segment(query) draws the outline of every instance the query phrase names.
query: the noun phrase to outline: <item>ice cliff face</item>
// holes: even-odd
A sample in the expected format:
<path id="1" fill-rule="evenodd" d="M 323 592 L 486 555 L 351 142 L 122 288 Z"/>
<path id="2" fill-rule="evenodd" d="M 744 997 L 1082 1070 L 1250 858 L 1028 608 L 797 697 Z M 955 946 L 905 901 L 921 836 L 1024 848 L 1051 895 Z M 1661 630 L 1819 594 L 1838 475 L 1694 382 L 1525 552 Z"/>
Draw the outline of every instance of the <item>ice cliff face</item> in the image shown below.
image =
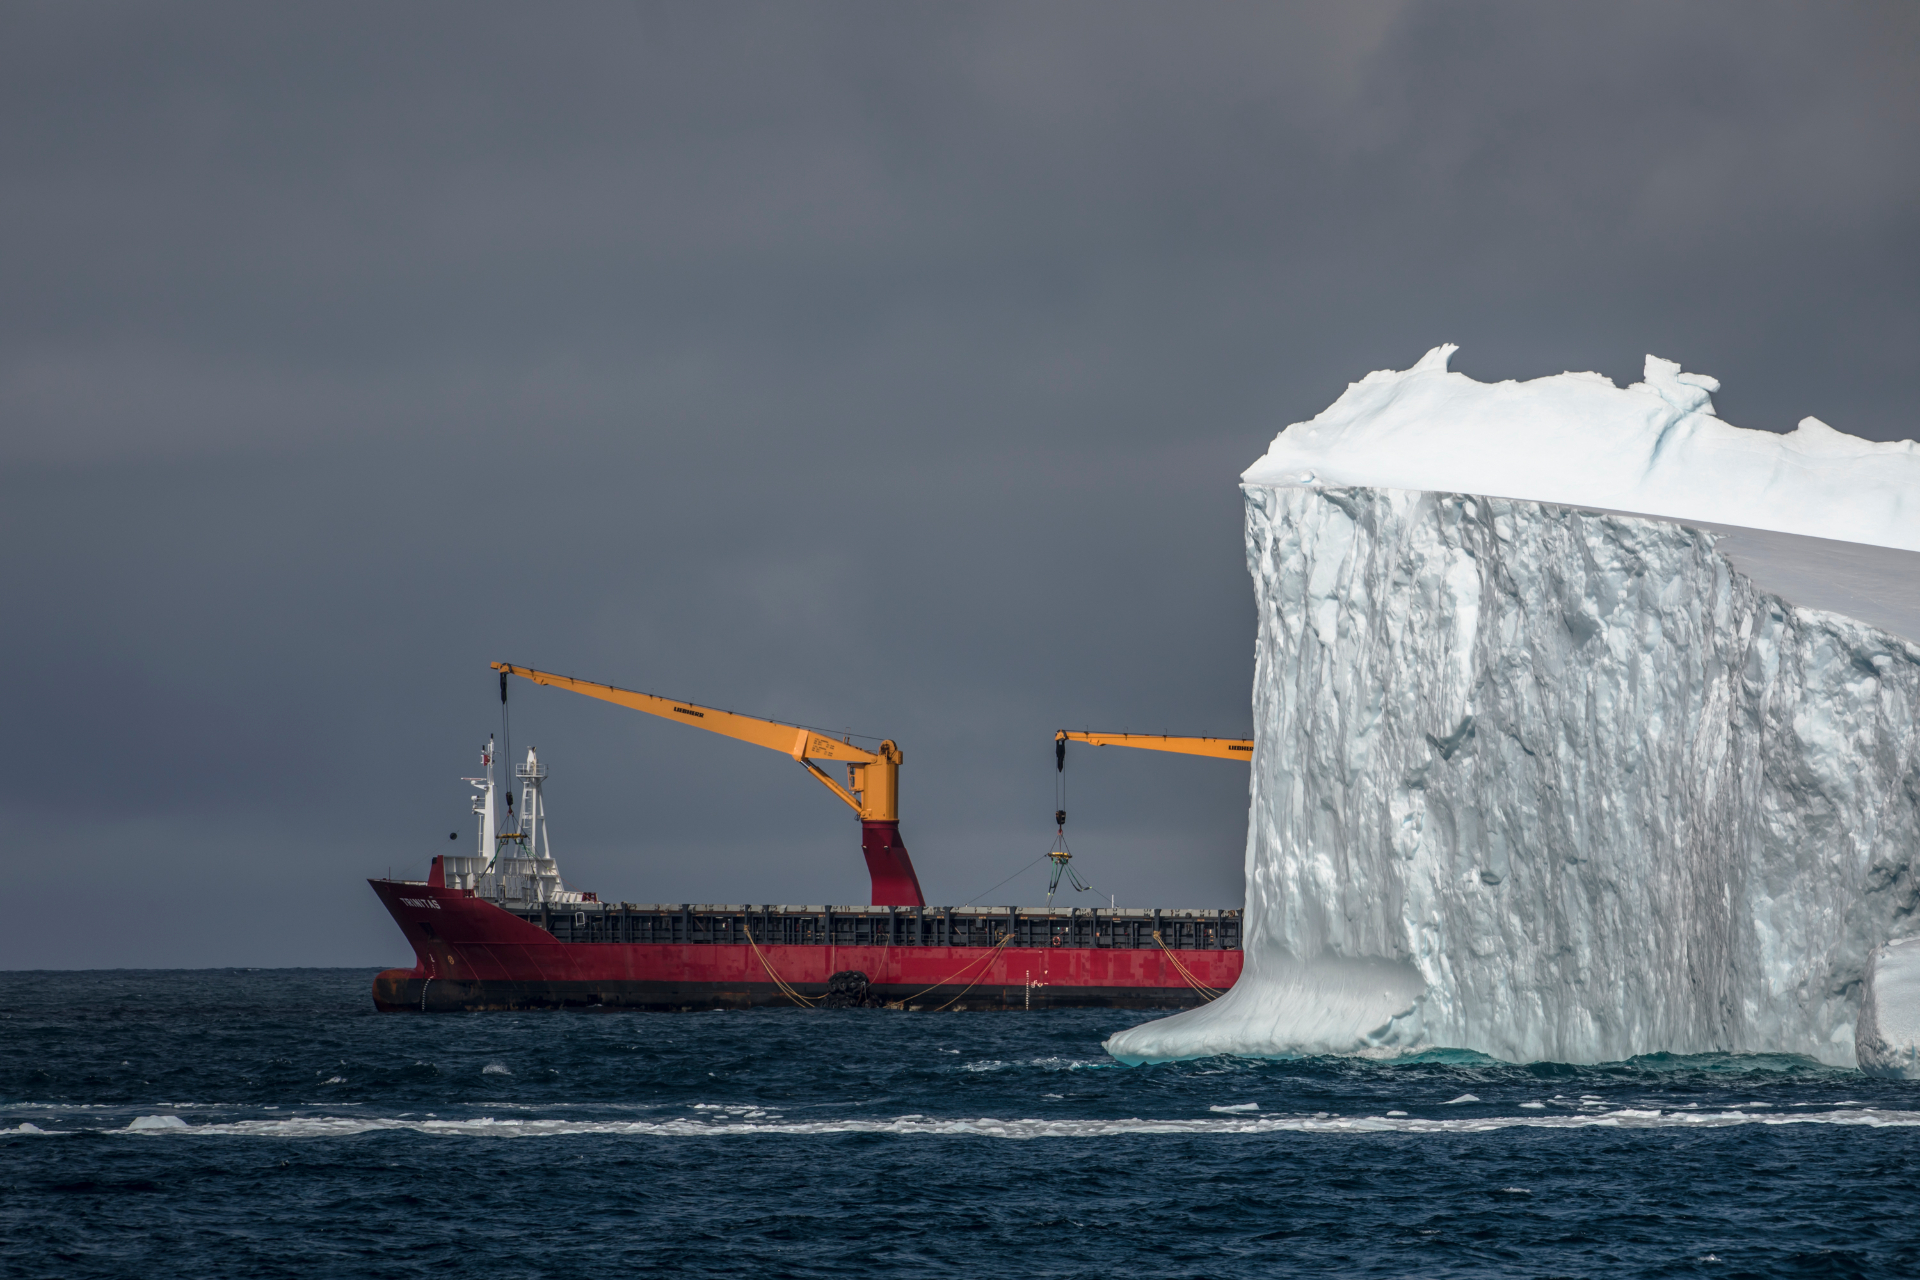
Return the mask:
<path id="1" fill-rule="evenodd" d="M 1920 938 L 1909 938 L 1875 949 L 1869 960 L 1856 1038 L 1858 1067 L 1869 1074 L 1920 1079 Z"/>
<path id="2" fill-rule="evenodd" d="M 1312 1052 L 1396 1054 L 1431 1046 L 1467 1048 L 1511 1060 L 1607 1061 L 1653 1051 L 1782 1050 L 1850 1066 L 1868 952 L 1920 923 L 1920 648 L 1860 622 L 1799 607 L 1760 591 L 1715 549 L 1715 535 L 1668 522 L 1442 492 L 1248 483 L 1247 549 L 1259 607 L 1244 976 L 1216 1003 L 1115 1035 L 1108 1047 L 1119 1059 Z"/>

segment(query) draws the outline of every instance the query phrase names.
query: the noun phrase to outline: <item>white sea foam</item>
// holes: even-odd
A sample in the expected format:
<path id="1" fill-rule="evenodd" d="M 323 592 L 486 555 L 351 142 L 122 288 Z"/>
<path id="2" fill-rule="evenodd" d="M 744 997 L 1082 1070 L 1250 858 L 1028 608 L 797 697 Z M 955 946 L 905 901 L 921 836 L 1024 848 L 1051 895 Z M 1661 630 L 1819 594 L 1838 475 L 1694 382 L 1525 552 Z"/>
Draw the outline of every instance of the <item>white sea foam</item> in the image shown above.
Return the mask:
<path id="1" fill-rule="evenodd" d="M 934 1119 L 916 1115 L 885 1119 L 838 1119 L 807 1122 L 694 1117 L 660 1121 L 529 1119 L 510 1118 L 424 1119 L 323 1116 L 221 1123 L 135 1125 L 118 1132 L 176 1136 L 293 1139 L 350 1137 L 372 1133 L 411 1132 L 429 1136 L 511 1138 L 586 1136 L 682 1137 L 811 1136 L 851 1133 L 975 1137 L 1016 1140 L 1154 1135 L 1222 1136 L 1273 1134 L 1470 1134 L 1515 1129 L 1699 1129 L 1751 1125 L 1829 1125 L 1871 1128 L 1920 1127 L 1920 1112 L 1868 1109 L 1797 1113 L 1754 1113 L 1739 1109 L 1676 1112 L 1647 1109 L 1624 1109 L 1602 1113 L 1433 1119 L 1419 1117 L 1242 1115 L 1200 1119 L 999 1119 L 994 1117 Z M 170 1121 L 178 1117 L 142 1117 L 152 1121 Z"/>
<path id="2" fill-rule="evenodd" d="M 973 1072 L 995 1072 L 1025 1068 L 1034 1068 L 1050 1071 L 1071 1071 L 1091 1069 L 1111 1069 L 1117 1065 L 1111 1058 L 1098 1060 L 1051 1057 L 1009 1061 L 1001 1060 L 980 1060 L 960 1064 L 962 1070 Z"/>

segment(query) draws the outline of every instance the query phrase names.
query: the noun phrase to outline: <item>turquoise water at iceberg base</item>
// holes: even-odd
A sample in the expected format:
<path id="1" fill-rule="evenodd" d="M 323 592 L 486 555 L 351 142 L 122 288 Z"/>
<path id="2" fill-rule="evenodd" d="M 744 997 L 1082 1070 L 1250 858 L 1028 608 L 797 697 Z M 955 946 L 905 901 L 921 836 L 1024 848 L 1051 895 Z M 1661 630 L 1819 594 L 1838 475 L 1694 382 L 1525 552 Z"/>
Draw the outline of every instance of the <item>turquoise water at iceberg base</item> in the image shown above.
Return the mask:
<path id="1" fill-rule="evenodd" d="M 1769 1056 L 1658 1057 L 1601 1067 L 1505 1064 L 1456 1052 L 1389 1064 L 1329 1058 L 1117 1066 L 1099 1045 L 1143 1015 L 1099 1010 L 1013 1014 L 782 1010 L 667 1015 L 593 1012 L 411 1016 L 373 1013 L 368 970 L 0 973 L 0 1272 L 14 1277 L 883 1276 L 1920 1276 L 1920 1086 Z"/>

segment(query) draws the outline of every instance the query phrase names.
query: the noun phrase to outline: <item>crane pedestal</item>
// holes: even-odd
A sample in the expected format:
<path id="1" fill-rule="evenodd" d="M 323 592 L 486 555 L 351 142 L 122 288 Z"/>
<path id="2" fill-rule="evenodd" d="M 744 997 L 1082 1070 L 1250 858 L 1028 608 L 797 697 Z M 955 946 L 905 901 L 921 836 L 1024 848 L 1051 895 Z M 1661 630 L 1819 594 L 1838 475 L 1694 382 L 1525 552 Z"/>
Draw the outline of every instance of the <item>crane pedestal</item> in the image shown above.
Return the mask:
<path id="1" fill-rule="evenodd" d="M 897 820 L 862 820 L 862 848 L 871 875 L 871 902 L 877 906 L 922 907 L 925 901 L 907 849 L 900 837 Z"/>

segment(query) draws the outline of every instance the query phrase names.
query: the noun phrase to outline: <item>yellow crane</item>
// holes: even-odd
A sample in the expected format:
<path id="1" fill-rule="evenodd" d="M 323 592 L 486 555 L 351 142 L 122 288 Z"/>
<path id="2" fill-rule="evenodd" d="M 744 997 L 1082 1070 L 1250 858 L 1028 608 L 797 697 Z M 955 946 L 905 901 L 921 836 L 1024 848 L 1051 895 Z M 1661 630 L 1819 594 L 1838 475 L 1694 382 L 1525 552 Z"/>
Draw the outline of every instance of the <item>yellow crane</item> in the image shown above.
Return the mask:
<path id="1" fill-rule="evenodd" d="M 863 851 L 871 876 L 873 905 L 924 906 L 924 899 L 908 851 L 898 832 L 898 771 L 904 755 L 892 740 L 883 740 L 876 751 L 868 751 L 815 730 L 496 661 L 492 668 L 542 685 L 561 688 L 700 729 L 765 747 L 790 756 L 853 810 L 861 818 Z M 840 786 L 815 760 L 841 761 L 848 765 L 848 786 Z"/>
<path id="2" fill-rule="evenodd" d="M 1143 734 L 1078 732 L 1062 730 L 1056 734 L 1056 750 L 1057 764 L 1063 767 L 1065 744 L 1071 740 L 1099 746 L 1112 745 L 1220 758 L 1250 760 L 1253 747 L 1252 740 Z"/>
<path id="3" fill-rule="evenodd" d="M 1113 745 L 1175 753 L 1250 761 L 1253 749 L 1252 740 L 1222 738 L 1145 734 L 1080 732 L 1059 730 L 1055 739 L 1056 774 L 1063 774 L 1067 742 L 1074 741 L 1100 746 Z M 1054 862 L 1048 896 L 1051 901 L 1063 872 L 1076 889 L 1085 889 L 1068 865 L 1071 858 L 1064 835 L 1064 780 L 1057 783 L 1056 840 L 1048 855 Z"/>

